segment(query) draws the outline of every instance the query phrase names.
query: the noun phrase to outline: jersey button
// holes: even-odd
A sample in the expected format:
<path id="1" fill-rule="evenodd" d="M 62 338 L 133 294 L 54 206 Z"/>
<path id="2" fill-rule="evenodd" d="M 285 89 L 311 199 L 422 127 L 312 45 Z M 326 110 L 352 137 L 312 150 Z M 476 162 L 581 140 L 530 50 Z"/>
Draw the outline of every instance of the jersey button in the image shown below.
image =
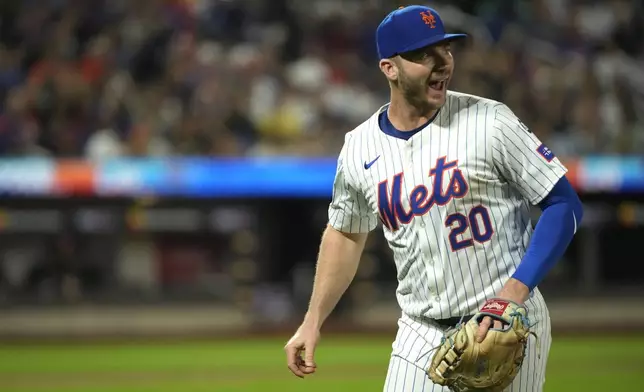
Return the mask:
<path id="1" fill-rule="evenodd" d="M 423 222 L 421 222 L 420 225 L 423 229 L 425 227 L 425 223 Z"/>
<path id="2" fill-rule="evenodd" d="M 438 296 L 436 296 L 435 299 L 436 302 L 439 302 L 440 301 L 440 297 Z"/>

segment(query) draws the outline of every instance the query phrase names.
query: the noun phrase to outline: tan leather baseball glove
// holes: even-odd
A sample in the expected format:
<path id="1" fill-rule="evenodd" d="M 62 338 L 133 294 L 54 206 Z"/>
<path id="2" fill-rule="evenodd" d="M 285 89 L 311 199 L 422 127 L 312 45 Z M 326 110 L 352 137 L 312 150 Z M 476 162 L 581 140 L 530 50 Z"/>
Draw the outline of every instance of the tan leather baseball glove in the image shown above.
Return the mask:
<path id="1" fill-rule="evenodd" d="M 526 308 L 514 302 L 499 298 L 494 298 L 487 301 L 476 315 L 466 323 L 461 323 L 453 329 L 446 332 L 434 356 L 427 373 L 434 383 L 448 387 L 452 390 L 458 392 L 483 389 L 490 392 L 499 392 L 511 384 L 521 367 L 525 356 L 529 335 L 534 333 L 530 331 Z M 490 316 L 493 320 L 499 320 L 504 324 L 501 329 L 490 328 L 482 342 L 478 343 L 475 338 L 479 327 L 479 322 L 486 316 Z"/>

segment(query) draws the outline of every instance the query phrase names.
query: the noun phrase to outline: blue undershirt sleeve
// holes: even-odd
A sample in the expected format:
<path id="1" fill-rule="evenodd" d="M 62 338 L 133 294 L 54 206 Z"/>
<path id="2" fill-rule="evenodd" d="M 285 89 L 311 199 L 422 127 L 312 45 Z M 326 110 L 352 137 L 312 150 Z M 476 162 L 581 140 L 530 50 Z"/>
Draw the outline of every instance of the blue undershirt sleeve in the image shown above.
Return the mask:
<path id="1" fill-rule="evenodd" d="M 538 221 L 530 243 L 523 258 L 512 277 L 522 282 L 532 291 L 543 279 L 561 257 L 570 243 L 582 219 L 583 211 L 580 199 L 564 175 L 555 185 L 548 195 L 538 204 L 543 213 Z"/>

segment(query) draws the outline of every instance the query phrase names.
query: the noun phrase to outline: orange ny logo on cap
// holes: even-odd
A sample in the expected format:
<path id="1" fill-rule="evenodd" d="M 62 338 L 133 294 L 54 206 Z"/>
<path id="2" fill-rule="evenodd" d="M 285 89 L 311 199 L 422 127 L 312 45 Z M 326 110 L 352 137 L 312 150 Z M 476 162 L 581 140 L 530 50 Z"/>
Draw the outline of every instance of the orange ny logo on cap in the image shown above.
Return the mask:
<path id="1" fill-rule="evenodd" d="M 430 27 L 432 29 L 436 27 L 436 20 L 433 14 L 429 11 L 421 11 L 420 14 L 424 23 Z"/>

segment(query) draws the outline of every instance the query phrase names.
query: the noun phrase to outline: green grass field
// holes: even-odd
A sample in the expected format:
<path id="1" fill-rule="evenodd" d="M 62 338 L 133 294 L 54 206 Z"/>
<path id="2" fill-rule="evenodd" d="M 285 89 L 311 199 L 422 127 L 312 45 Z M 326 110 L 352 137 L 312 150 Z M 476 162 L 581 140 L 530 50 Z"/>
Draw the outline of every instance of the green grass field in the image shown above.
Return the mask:
<path id="1" fill-rule="evenodd" d="M 381 391 L 387 365 L 391 342 L 389 338 L 323 338 L 317 354 L 319 372 L 304 380 L 293 377 L 286 367 L 282 348 L 284 341 L 269 339 L 178 343 L 78 344 L 66 346 L 58 345 L 0 345 L 0 392 L 30 392 L 34 391 L 59 392 L 106 392 L 153 391 L 157 392 L 238 391 L 305 391 L 309 392 L 332 391 Z M 546 392 L 578 391 L 644 391 L 644 338 L 556 338 L 552 348 L 547 376 Z"/>

